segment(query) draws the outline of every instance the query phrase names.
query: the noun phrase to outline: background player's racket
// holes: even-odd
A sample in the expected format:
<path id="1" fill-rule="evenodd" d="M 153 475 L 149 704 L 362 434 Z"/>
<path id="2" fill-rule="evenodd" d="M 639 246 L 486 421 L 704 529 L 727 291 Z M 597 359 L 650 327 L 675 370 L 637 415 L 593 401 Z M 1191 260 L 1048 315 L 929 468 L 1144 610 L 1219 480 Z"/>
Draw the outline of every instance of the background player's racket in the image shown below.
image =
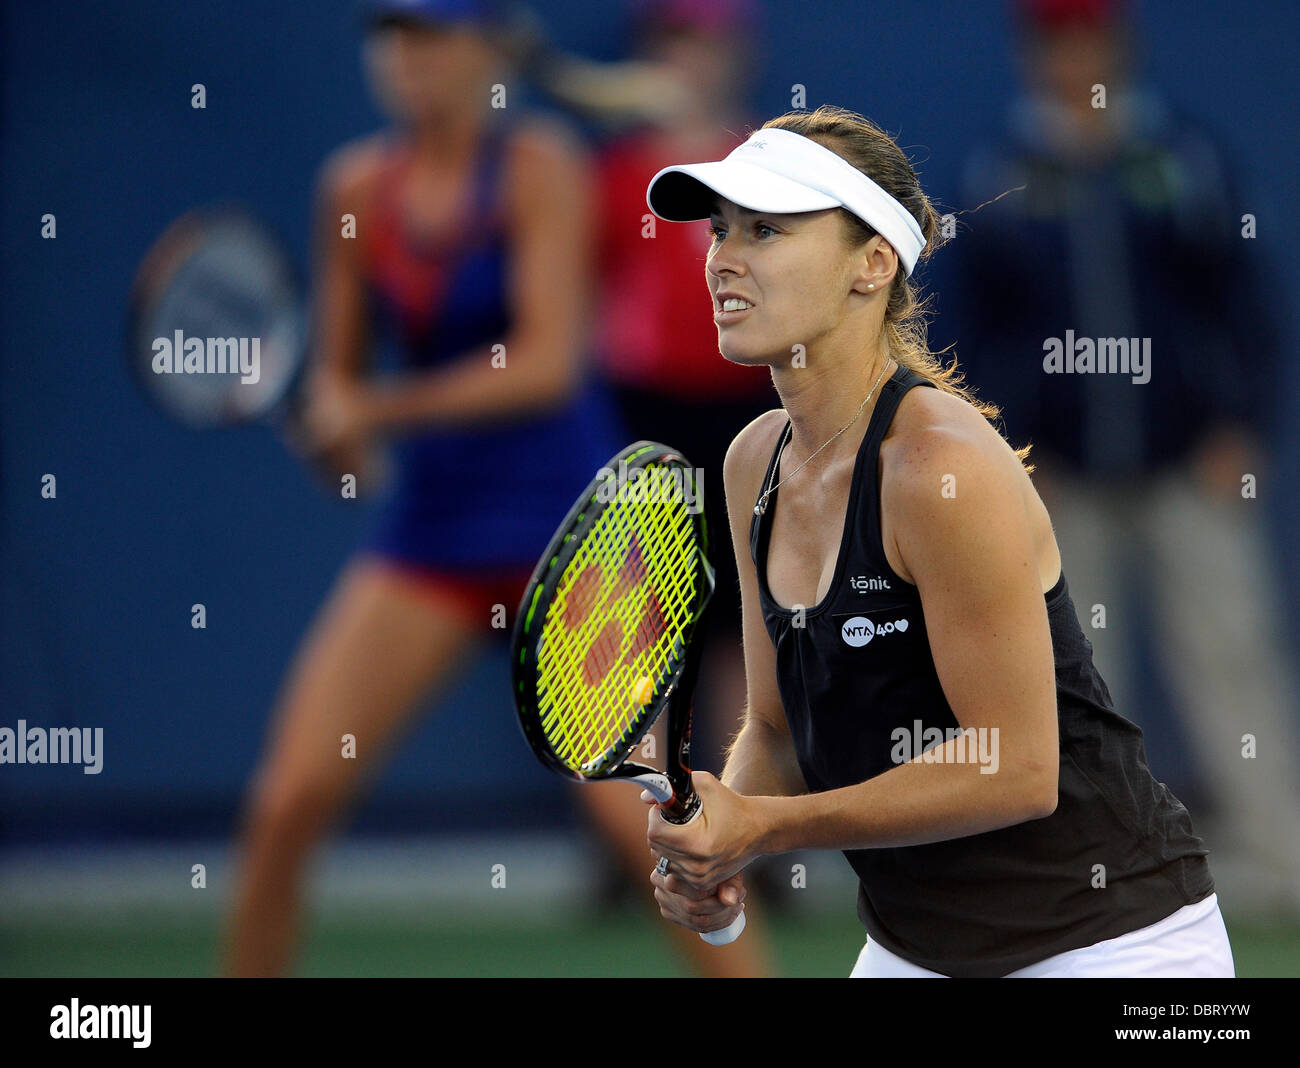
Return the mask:
<path id="1" fill-rule="evenodd" d="M 130 373 L 146 395 L 169 417 L 197 429 L 279 419 L 285 414 L 287 397 L 298 381 L 306 349 L 306 318 L 301 284 L 290 255 L 278 236 L 251 214 L 234 205 L 194 209 L 175 220 L 146 252 L 136 273 L 129 302 L 126 351 Z M 257 382 L 245 381 L 246 375 L 207 371 L 208 339 L 219 339 L 219 347 L 229 357 L 228 339 L 249 346 L 257 339 Z M 157 369 L 164 340 L 174 349 L 178 336 L 203 341 L 204 373 L 161 372 Z"/>
<path id="2" fill-rule="evenodd" d="M 668 125 L 681 119 L 695 103 L 692 93 L 664 65 L 644 60 L 596 61 L 557 47 L 535 8 L 517 2 L 505 7 L 498 41 L 527 81 L 561 107 L 601 126 L 613 129 L 644 123 Z"/>
<path id="3" fill-rule="evenodd" d="M 524 734 L 537 757 L 550 769 L 581 782 L 626 779 L 649 791 L 661 804 L 660 815 L 672 823 L 687 823 L 699 815 L 700 801 L 691 784 L 689 765 L 691 705 L 699 658 L 699 643 L 694 639 L 714 588 L 713 570 L 708 561 L 702 490 L 688 461 L 666 445 L 642 441 L 623 450 L 601 470 L 567 515 L 534 572 L 521 604 L 511 646 L 514 697 Z M 668 745 L 664 771 L 629 760 L 634 749 L 666 708 Z M 723 946 L 738 937 L 744 926 L 743 911 L 727 929 L 700 935 L 706 942 Z"/>

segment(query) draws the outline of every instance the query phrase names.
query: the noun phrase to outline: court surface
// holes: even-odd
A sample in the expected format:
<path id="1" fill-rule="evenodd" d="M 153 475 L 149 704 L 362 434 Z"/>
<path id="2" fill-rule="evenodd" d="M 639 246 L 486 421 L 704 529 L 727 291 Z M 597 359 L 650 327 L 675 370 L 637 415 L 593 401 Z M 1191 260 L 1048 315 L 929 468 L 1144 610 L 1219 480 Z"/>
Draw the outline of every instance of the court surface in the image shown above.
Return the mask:
<path id="1" fill-rule="evenodd" d="M 570 835 L 515 837 L 482 835 L 451 839 L 395 839 L 341 843 L 323 858 L 313 887 L 309 938 L 297 974 L 310 976 L 665 977 L 686 974 L 657 930 L 660 921 L 628 900 L 602 905 L 594 849 Z M 216 842 L 168 847 L 9 855 L 0 866 L 0 976 L 208 976 L 216 974 L 229 857 Z M 793 977 L 846 977 L 861 945 L 861 931 L 853 911 L 853 883 L 838 855 L 800 853 L 773 874 L 782 878 L 795 863 L 805 864 L 801 889 L 787 889 L 764 912 L 781 975 Z M 1300 923 L 1265 919 L 1224 908 L 1239 977 L 1300 976 Z M 205 857 L 207 887 L 191 887 L 191 864 Z M 491 888 L 492 866 L 506 862 L 506 887 Z"/>

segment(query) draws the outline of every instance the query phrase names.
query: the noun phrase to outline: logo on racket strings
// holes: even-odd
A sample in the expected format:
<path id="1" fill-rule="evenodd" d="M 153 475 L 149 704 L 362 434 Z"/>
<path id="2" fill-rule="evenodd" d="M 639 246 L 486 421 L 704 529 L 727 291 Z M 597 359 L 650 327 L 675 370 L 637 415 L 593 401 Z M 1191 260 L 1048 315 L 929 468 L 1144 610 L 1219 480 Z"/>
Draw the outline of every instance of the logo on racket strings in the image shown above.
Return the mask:
<path id="1" fill-rule="evenodd" d="M 617 667 L 633 668 L 642 654 L 656 646 L 669 629 L 669 620 L 654 586 L 645 591 L 644 601 L 634 622 L 620 606 L 625 600 L 639 596 L 649 578 L 640 537 L 634 533 L 628 543 L 619 566 L 615 570 L 595 561 L 587 562 L 568 586 L 559 615 L 560 622 L 570 633 L 579 633 L 593 616 L 604 617 L 604 621 L 586 646 L 581 663 L 581 677 L 588 687 L 598 687 Z"/>

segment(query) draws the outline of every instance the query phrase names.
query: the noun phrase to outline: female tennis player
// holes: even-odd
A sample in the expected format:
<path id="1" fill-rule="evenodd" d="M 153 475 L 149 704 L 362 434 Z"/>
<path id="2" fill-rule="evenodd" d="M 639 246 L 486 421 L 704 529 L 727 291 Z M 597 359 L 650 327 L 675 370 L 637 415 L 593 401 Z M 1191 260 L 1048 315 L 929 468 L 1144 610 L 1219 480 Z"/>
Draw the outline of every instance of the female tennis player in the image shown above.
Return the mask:
<path id="1" fill-rule="evenodd" d="M 800 849 L 841 849 L 860 878 L 859 914 L 868 934 L 853 976 L 1232 976 L 1233 963 L 1207 860 L 1186 809 L 1148 770 L 1141 730 L 1115 710 L 1076 616 L 1048 515 L 1029 478 L 1028 447 L 1014 452 L 991 422 L 999 411 L 966 391 L 956 370 L 929 353 L 912 275 L 938 236 L 939 220 L 905 156 L 889 136 L 856 113 L 827 107 L 774 118 L 722 161 L 664 168 L 649 184 L 648 205 L 667 221 L 710 219 L 713 241 L 705 270 L 725 359 L 768 366 L 784 407 L 759 417 L 734 439 L 723 471 L 741 578 L 748 706 L 721 778 L 695 773 L 705 817 L 679 828 L 650 813 L 649 842 L 660 863 L 651 877 L 663 916 L 699 932 L 724 928 L 743 906 L 743 868 L 757 856 Z"/>

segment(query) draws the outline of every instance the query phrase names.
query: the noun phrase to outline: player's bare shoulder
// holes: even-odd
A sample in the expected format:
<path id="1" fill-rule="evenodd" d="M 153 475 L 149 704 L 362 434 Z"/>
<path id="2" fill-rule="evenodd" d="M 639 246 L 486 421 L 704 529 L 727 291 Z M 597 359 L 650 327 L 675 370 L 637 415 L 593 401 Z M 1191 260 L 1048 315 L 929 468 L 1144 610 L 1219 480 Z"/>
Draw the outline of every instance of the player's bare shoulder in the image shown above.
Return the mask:
<path id="1" fill-rule="evenodd" d="M 331 153 L 317 169 L 313 208 L 313 252 L 314 272 L 320 280 L 338 270 L 335 280 L 355 288 L 363 270 L 362 242 L 348 238 L 371 233 L 371 215 L 382 170 L 392 151 L 392 142 L 383 134 L 375 134 L 343 145 Z"/>
<path id="2" fill-rule="evenodd" d="M 588 152 L 578 132 L 568 123 L 557 117 L 535 113 L 516 120 L 510 128 L 508 136 L 509 152 L 519 166 L 526 169 L 541 166 L 565 166 L 586 159 Z"/>
<path id="3" fill-rule="evenodd" d="M 1046 513 L 1020 458 L 989 420 L 966 399 L 938 388 L 916 387 L 905 393 L 880 447 L 879 468 L 883 539 L 888 559 L 902 577 L 909 580 L 895 536 L 899 524 L 909 522 L 917 529 L 930 529 L 930 521 L 945 502 L 957 499 L 1019 500 L 1035 531 L 1035 540 L 1045 544 L 1052 536 Z"/>
<path id="4" fill-rule="evenodd" d="M 882 441 L 880 452 L 882 494 L 901 481 L 927 471 L 936 459 L 963 457 L 981 467 L 989 464 L 999 476 L 1018 476 L 1027 488 L 1030 484 L 1019 459 L 1003 437 L 980 411 L 965 399 L 942 389 L 923 387 L 910 389 L 904 396 Z"/>
<path id="5" fill-rule="evenodd" d="M 328 206 L 330 211 L 360 213 L 367 202 L 375 180 L 392 150 L 392 141 L 387 135 L 380 133 L 355 140 L 339 147 L 326 158 L 319 169 L 317 177 L 317 197 L 320 204 Z"/>
<path id="6" fill-rule="evenodd" d="M 544 210 L 560 196 L 567 201 L 581 200 L 588 195 L 592 168 L 590 154 L 575 130 L 559 118 L 534 114 L 515 120 L 507 133 L 505 146 L 507 197 L 513 211 L 521 215 Z"/>

